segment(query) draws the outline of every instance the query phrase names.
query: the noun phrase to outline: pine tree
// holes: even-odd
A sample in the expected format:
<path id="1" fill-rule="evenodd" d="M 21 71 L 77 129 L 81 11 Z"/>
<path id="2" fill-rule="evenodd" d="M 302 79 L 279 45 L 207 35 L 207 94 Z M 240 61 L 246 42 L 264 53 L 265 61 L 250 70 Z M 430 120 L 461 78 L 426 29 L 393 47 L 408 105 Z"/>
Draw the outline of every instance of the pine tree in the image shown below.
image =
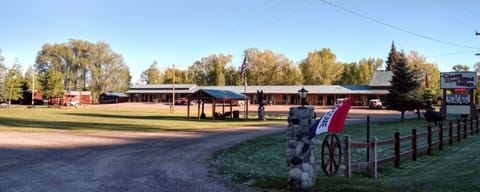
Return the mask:
<path id="1" fill-rule="evenodd" d="M 396 51 L 396 48 L 394 44 L 394 41 L 392 41 L 391 51 L 390 52 L 386 62 L 386 71 L 392 71 L 394 66 L 399 62 L 400 57 L 400 53 Z"/>
<path id="2" fill-rule="evenodd" d="M 407 58 L 403 52 L 399 53 L 392 53 L 400 56 L 398 60 L 395 65 L 391 65 L 391 69 L 393 73 L 391 83 L 391 87 L 389 88 L 389 92 L 386 97 L 386 101 L 388 109 L 396 110 L 401 112 L 401 121 L 405 120 L 404 119 L 404 115 L 405 111 L 408 111 L 418 109 L 418 106 L 422 103 L 423 99 L 423 95 L 420 87 L 421 85 L 416 75 L 408 64 Z"/>
<path id="3" fill-rule="evenodd" d="M 22 89 L 23 81 L 22 70 L 20 65 L 17 59 L 16 59 L 14 64 L 13 64 L 11 68 L 9 68 L 6 74 L 5 85 L 5 90 L 9 104 L 10 105 L 12 100 L 17 100 L 23 98 L 23 87 Z"/>

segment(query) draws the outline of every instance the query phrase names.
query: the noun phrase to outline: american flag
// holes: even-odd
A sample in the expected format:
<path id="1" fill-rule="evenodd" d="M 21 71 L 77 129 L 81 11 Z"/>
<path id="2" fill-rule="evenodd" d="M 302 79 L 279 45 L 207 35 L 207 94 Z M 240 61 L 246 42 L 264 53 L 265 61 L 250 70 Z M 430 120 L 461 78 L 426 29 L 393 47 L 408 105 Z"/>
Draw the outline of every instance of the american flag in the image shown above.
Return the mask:
<path id="1" fill-rule="evenodd" d="M 240 74 L 240 79 L 243 79 L 244 76 L 247 63 L 246 60 L 246 56 L 245 56 L 241 67 Z"/>

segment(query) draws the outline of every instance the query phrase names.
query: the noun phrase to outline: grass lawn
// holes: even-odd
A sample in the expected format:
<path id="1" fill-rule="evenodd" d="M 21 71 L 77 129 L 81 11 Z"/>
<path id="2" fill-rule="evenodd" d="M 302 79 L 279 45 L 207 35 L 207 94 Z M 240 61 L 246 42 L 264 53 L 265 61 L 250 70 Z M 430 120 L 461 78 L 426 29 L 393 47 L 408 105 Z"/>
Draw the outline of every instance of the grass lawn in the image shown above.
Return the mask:
<path id="1" fill-rule="evenodd" d="M 446 145 L 441 152 L 436 146 L 433 151 L 433 156 L 429 156 L 425 153 L 421 153 L 416 162 L 408 158 L 402 160 L 400 169 L 394 168 L 393 162 L 381 165 L 379 169 L 379 180 L 369 178 L 369 171 L 362 169 L 353 171 L 353 177 L 350 179 L 343 177 L 343 173 L 339 173 L 336 177 L 329 178 L 324 175 L 323 171 L 319 170 L 314 191 L 480 191 L 480 167 L 480 135 L 469 135 L 468 139 L 456 142 L 451 146 Z M 282 134 L 248 141 L 229 149 L 219 152 L 211 159 L 211 163 L 224 178 L 231 181 L 247 184 L 256 187 L 287 191 L 288 170 L 286 159 L 286 136 Z M 393 138 L 394 131 L 399 131 L 403 135 L 411 134 L 411 128 L 418 128 L 418 132 L 426 132 L 426 124 L 424 120 L 408 120 L 404 122 L 393 122 L 373 123 L 371 127 L 371 136 L 377 136 L 379 140 Z M 344 134 L 351 135 L 353 142 L 365 142 L 365 125 L 346 125 Z M 357 151 L 353 156 L 353 161 L 365 161 L 365 151 Z M 393 148 L 382 148 L 379 153 L 393 155 Z M 420 146 L 427 139 L 418 141 Z M 409 148 L 410 143 L 406 143 L 403 147 Z M 315 139 L 323 139 L 323 134 Z"/>
<path id="2" fill-rule="evenodd" d="M 196 120 L 196 112 L 191 113 L 191 120 L 187 120 L 186 114 L 186 110 L 176 110 L 173 114 L 168 110 L 160 109 L 136 109 L 114 108 L 90 108 L 82 107 L 78 109 L 73 108 L 67 109 L 40 107 L 33 109 L 29 109 L 25 106 L 18 106 L 9 108 L 0 108 L 0 130 L 31 131 L 145 131 L 165 131 L 186 130 L 201 129 L 224 128 L 285 123 L 285 120 L 277 120 L 261 121 L 251 120 L 247 121 L 242 119 L 234 120 L 217 120 L 213 121 L 210 119 Z"/>

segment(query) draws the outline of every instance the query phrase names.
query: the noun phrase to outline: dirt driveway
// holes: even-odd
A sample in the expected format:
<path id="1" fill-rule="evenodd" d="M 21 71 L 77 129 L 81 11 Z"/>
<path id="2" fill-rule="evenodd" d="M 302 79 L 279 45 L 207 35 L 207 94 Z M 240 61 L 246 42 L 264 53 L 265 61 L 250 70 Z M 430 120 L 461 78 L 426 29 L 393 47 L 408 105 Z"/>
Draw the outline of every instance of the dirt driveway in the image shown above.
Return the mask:
<path id="1" fill-rule="evenodd" d="M 114 192 L 123 191 L 255 191 L 244 186 L 226 183 L 216 178 L 208 168 L 207 161 L 213 152 L 242 142 L 246 140 L 265 135 L 283 133 L 286 129 L 287 124 L 278 126 L 264 127 L 235 128 L 199 131 L 143 133 L 120 132 L 94 133 L 11 132 L 6 131 L 0 132 L 0 191 L 67 191 L 71 192 L 90 191 Z M 398 113 L 380 113 L 372 116 L 372 121 L 399 119 Z M 347 123 L 364 121 L 366 112 L 352 110 Z"/>

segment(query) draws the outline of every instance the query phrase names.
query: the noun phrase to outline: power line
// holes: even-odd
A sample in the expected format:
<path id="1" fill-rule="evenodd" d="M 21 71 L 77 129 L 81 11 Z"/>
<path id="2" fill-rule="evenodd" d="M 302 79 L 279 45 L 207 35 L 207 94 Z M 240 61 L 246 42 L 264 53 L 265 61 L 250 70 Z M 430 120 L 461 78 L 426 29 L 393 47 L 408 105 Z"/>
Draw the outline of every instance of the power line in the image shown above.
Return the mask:
<path id="1" fill-rule="evenodd" d="M 386 26 L 390 28 L 416 36 L 422 38 L 436 42 L 457 47 L 473 49 L 480 49 L 480 47 L 476 47 L 450 42 L 445 41 L 434 38 L 424 35 L 411 31 L 404 29 L 388 23 L 386 23 L 377 19 L 370 17 L 360 13 L 344 7 L 327 0 L 320 0 L 321 2 L 334 7 L 350 13 L 357 16 L 361 17 L 372 22 Z"/>
<path id="2" fill-rule="evenodd" d="M 468 51 L 461 51 L 455 52 L 443 53 L 434 55 L 424 56 L 426 57 L 430 57 L 428 58 L 435 57 L 440 57 L 445 56 L 456 55 L 467 54 L 471 54 L 471 53 L 479 51 L 480 50 L 472 50 Z"/>

